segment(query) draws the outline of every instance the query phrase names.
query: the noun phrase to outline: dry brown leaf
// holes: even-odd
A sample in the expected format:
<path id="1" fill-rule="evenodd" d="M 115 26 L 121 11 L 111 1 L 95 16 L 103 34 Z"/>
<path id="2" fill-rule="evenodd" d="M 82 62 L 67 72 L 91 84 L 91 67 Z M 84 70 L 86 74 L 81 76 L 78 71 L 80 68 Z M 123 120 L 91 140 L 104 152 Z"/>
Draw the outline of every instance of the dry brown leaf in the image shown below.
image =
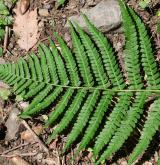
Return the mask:
<path id="1" fill-rule="evenodd" d="M 27 51 L 33 47 L 37 42 L 40 34 L 39 35 L 38 28 L 37 11 L 37 9 L 35 9 L 31 11 L 28 10 L 25 14 L 22 15 L 20 7 L 20 2 L 18 2 L 17 5 L 16 9 L 14 10 L 15 14 L 16 14 L 14 23 L 13 28 L 13 30 L 15 33 L 19 38 L 17 42 L 20 47 L 21 48 L 26 50 Z"/>
<path id="2" fill-rule="evenodd" d="M 30 165 L 30 164 L 20 157 L 18 156 L 11 158 L 11 162 L 15 165 Z"/>
<path id="3" fill-rule="evenodd" d="M 33 142 L 35 140 L 32 133 L 28 130 L 27 130 L 21 133 L 21 139 L 26 141 L 29 142 Z M 38 135 L 40 135 L 42 133 L 43 129 L 44 128 L 40 125 L 32 128 L 34 132 Z"/>
<path id="4" fill-rule="evenodd" d="M 28 9 L 30 5 L 30 0 L 20 0 L 20 8 L 21 14 L 25 14 L 25 13 Z"/>

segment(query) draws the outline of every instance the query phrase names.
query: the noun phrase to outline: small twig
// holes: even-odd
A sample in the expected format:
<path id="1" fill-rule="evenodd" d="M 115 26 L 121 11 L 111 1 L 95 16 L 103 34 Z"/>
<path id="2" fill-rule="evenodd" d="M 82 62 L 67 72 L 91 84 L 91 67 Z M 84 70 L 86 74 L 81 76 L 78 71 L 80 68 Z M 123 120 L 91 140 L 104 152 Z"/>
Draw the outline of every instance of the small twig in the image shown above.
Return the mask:
<path id="1" fill-rule="evenodd" d="M 19 156 L 22 157 L 34 156 L 37 155 L 37 152 L 33 153 L 27 153 L 17 154 L 9 155 L 3 154 L 5 155 L 0 155 L 2 157 L 10 158 Z"/>
<path id="2" fill-rule="evenodd" d="M 5 151 L 2 153 L 0 153 L 0 155 L 4 155 L 8 153 L 18 149 L 25 146 L 29 145 L 30 143 L 23 143 L 25 144 L 20 144 L 20 145 Z M 35 144 L 36 143 L 38 142 L 33 142 L 35 143 L 31 143 L 31 145 Z"/>
<path id="3" fill-rule="evenodd" d="M 3 47 L 5 53 L 6 52 L 8 41 L 9 31 L 9 27 L 7 25 L 5 28 L 5 34 Z"/>
<path id="4" fill-rule="evenodd" d="M 39 138 L 36 134 L 30 127 L 27 123 L 26 121 L 22 120 L 22 122 L 21 122 L 31 133 L 36 141 L 40 144 L 44 151 L 48 154 L 49 152 L 49 150 L 45 145 Z"/>

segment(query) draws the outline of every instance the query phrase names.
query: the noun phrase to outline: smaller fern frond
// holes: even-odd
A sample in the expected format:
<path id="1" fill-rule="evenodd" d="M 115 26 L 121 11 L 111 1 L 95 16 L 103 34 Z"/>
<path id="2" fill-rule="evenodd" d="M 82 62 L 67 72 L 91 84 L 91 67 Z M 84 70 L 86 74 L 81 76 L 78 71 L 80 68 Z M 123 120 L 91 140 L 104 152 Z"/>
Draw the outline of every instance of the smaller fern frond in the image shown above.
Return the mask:
<path id="1" fill-rule="evenodd" d="M 108 83 L 108 78 L 104 69 L 102 61 L 100 56 L 98 52 L 90 38 L 82 29 L 79 25 L 74 23 L 76 26 L 76 28 L 79 34 L 83 44 L 86 49 L 87 56 L 89 57 L 91 63 L 92 69 L 96 77 L 97 83 L 98 81 L 98 85 L 105 87 L 109 87 L 110 85 L 109 81 Z"/>
<path id="2" fill-rule="evenodd" d="M 52 103 L 53 103 L 58 96 L 63 90 L 64 89 L 60 87 L 56 87 L 53 92 L 46 97 L 43 101 L 44 102 L 40 102 L 33 108 L 31 109 L 27 108 L 30 110 L 24 111 L 26 112 L 22 115 L 28 116 L 32 116 L 36 114 L 39 114 L 43 109 L 47 107 Z"/>
<path id="3" fill-rule="evenodd" d="M 51 52 L 53 55 L 55 61 L 58 74 L 60 81 L 61 84 L 66 85 L 69 83 L 69 78 L 68 80 L 67 74 L 64 63 L 61 56 L 60 55 L 57 48 L 54 43 L 51 39 L 49 39 L 50 43 L 50 48 Z"/>
<path id="4" fill-rule="evenodd" d="M 160 127 L 160 113 L 159 109 L 160 105 L 160 99 L 157 100 L 151 105 L 149 114 L 148 115 L 147 121 L 145 123 L 143 130 L 142 130 L 140 139 L 133 152 L 129 158 L 128 165 L 131 165 L 142 153 L 148 146 L 150 143 L 152 138 L 155 134 L 156 132 Z"/>
<path id="5" fill-rule="evenodd" d="M 81 73 L 82 79 L 83 77 L 84 85 L 87 86 L 92 86 L 93 84 L 93 79 L 90 69 L 87 56 L 85 52 L 84 46 L 82 44 L 76 33 L 72 24 L 70 22 L 70 28 L 72 40 L 73 45 L 74 49 L 75 56 L 78 63 L 79 68 Z"/>
<path id="6" fill-rule="evenodd" d="M 54 58 L 50 50 L 50 49 L 47 48 L 46 45 L 41 43 L 40 45 L 44 52 L 46 56 L 47 63 L 50 74 L 51 80 L 52 83 L 57 84 L 58 82 L 58 75 L 57 75 L 55 63 Z"/>
<path id="7" fill-rule="evenodd" d="M 121 146 L 122 146 L 129 136 L 133 130 L 134 127 L 135 129 L 136 123 L 140 117 L 140 115 L 143 111 L 143 107 L 145 102 L 148 97 L 145 92 L 142 93 L 137 93 L 135 100 L 135 101 L 132 106 L 127 113 L 126 119 L 124 119 L 121 123 L 120 127 L 117 129 L 115 134 L 111 140 L 108 147 L 100 157 L 96 164 L 98 165 L 101 162 L 106 159 L 114 153 L 119 150 Z"/>
<path id="8" fill-rule="evenodd" d="M 141 61 L 146 75 L 147 83 L 149 86 L 157 88 L 155 87 L 160 84 L 160 75 L 155 59 L 153 55 L 153 53 L 149 36 L 148 36 L 146 28 L 144 24 L 141 20 L 131 8 L 129 8 L 130 13 L 131 13 L 134 20 L 136 24 L 139 34 L 140 43 L 141 55 Z"/>
<path id="9" fill-rule="evenodd" d="M 86 125 L 90 116 L 90 115 L 94 109 L 95 105 L 100 94 L 98 90 L 94 90 L 88 97 L 79 114 L 78 113 L 78 117 L 76 121 L 70 134 L 68 135 L 66 144 L 65 145 L 63 152 L 67 152 L 66 151 L 70 146 L 77 138 L 80 134 Z"/>
<path id="10" fill-rule="evenodd" d="M 77 69 L 76 63 L 71 51 L 66 44 L 62 38 L 56 33 L 54 33 L 54 35 L 57 39 L 60 45 L 63 57 L 66 63 L 66 66 L 70 75 L 70 77 L 72 85 L 77 86 L 78 84 L 78 86 L 80 85 L 80 81 L 78 71 L 78 67 Z"/>
<path id="11" fill-rule="evenodd" d="M 60 122 L 56 128 L 53 132 L 49 137 L 47 141 L 47 144 L 49 144 L 52 140 L 56 138 L 57 134 L 61 133 L 69 124 L 72 120 L 73 118 L 77 113 L 82 103 L 87 91 L 82 89 L 78 90 L 76 95 L 75 95 L 74 99 L 70 105 L 70 106 L 65 113 L 63 118 L 62 118 Z"/>
<path id="12" fill-rule="evenodd" d="M 123 22 L 124 32 L 126 42 L 125 47 L 124 53 L 125 63 L 125 68 L 127 72 L 128 76 L 129 83 L 131 87 L 135 89 L 139 89 L 142 88 L 143 85 L 140 73 L 141 73 L 140 70 L 139 53 L 138 46 L 138 40 L 136 28 L 131 17 L 130 16 L 126 7 L 124 3 L 124 2 L 121 1 L 123 0 L 119 0 L 119 4 L 121 9 L 121 13 Z"/>
<path id="13" fill-rule="evenodd" d="M 94 149 L 93 148 L 94 153 L 94 157 L 98 156 L 99 153 L 106 144 L 108 144 L 108 143 L 112 136 L 115 132 L 120 124 L 120 123 L 126 116 L 127 111 L 129 107 L 131 98 L 133 96 L 132 92 L 125 93 L 123 92 L 118 95 L 119 96 L 119 100 L 107 120 L 104 127 L 98 136 L 95 142 Z"/>
<path id="14" fill-rule="evenodd" d="M 53 111 L 50 115 L 48 120 L 46 122 L 45 126 L 46 128 L 52 125 L 57 119 L 64 111 L 66 106 L 67 106 L 69 101 L 71 97 L 74 92 L 74 90 L 72 89 L 68 89 L 62 97 L 60 101 L 57 105 L 53 110 Z"/>
<path id="15" fill-rule="evenodd" d="M 43 81 L 43 76 L 41 67 L 39 59 L 40 58 L 36 57 L 38 56 L 33 53 L 31 55 L 31 56 L 33 59 L 34 63 L 36 67 L 36 70 L 37 80 L 41 82 Z M 26 77 L 26 72 L 25 75 L 24 77 Z"/>
<path id="16" fill-rule="evenodd" d="M 103 95 L 99 102 L 97 107 L 94 113 L 89 122 L 89 124 L 84 134 L 84 136 L 79 145 L 77 152 L 78 152 L 85 148 L 88 144 L 93 138 L 98 128 L 99 127 L 102 120 L 106 111 L 108 110 L 108 106 L 110 105 L 113 95 L 113 94 L 107 92 L 103 92 Z"/>
<path id="17" fill-rule="evenodd" d="M 47 62 L 46 55 L 41 46 L 38 47 L 38 52 L 41 58 L 40 59 L 41 66 L 43 77 L 44 82 L 48 83 L 49 81 L 50 83 L 50 76 L 48 67 Z"/>
<path id="18" fill-rule="evenodd" d="M 120 69 L 119 68 L 118 64 L 116 60 L 116 56 L 114 54 L 113 49 L 105 36 L 91 23 L 87 17 L 83 14 L 83 17 L 86 23 L 88 28 L 92 35 L 93 40 L 94 40 L 101 52 L 104 65 L 105 66 L 109 77 L 113 85 L 113 86 L 117 86 L 119 89 L 123 89 L 125 85 L 124 82 L 122 74 Z"/>
<path id="19" fill-rule="evenodd" d="M 36 96 L 30 104 L 25 110 L 26 111 L 23 111 L 21 115 L 20 114 L 21 118 L 26 118 L 30 115 L 27 115 L 29 111 L 33 109 L 33 108 L 37 106 L 37 104 L 45 99 L 45 98 L 49 93 L 52 89 L 53 88 L 52 85 L 46 85 L 46 87 L 37 95 Z"/>

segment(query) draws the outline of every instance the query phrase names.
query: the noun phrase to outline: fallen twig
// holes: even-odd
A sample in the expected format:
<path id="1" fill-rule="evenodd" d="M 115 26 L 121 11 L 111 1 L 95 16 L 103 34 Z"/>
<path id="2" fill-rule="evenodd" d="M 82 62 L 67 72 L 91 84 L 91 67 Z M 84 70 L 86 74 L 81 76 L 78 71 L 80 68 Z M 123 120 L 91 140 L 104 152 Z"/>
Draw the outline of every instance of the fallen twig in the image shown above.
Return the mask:
<path id="1" fill-rule="evenodd" d="M 6 52 L 8 41 L 9 31 L 9 27 L 7 25 L 5 28 L 5 34 L 3 48 L 4 50 L 2 51 Z"/>
<path id="2" fill-rule="evenodd" d="M 30 144 L 32 145 L 38 142 L 33 142 L 35 143 L 28 143 L 20 144 L 20 145 L 5 151 L 2 153 L 0 153 L 0 155 L 4 155 L 8 153 L 18 149 L 22 147 L 26 146 Z"/>
<path id="3" fill-rule="evenodd" d="M 49 153 L 49 150 L 45 145 L 39 138 L 36 134 L 30 127 L 27 123 L 26 121 L 22 120 L 22 122 L 21 122 L 32 134 L 35 139 L 40 145 L 47 154 Z"/>

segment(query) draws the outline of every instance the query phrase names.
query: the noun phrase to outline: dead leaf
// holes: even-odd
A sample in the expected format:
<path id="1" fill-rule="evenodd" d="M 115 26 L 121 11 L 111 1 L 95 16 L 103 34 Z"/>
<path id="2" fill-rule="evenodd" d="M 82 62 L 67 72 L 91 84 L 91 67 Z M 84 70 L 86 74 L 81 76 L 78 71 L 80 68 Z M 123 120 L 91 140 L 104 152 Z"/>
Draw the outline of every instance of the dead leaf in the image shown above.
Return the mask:
<path id="1" fill-rule="evenodd" d="M 21 133 L 21 139 L 26 141 L 29 142 L 33 142 L 34 140 L 33 134 L 28 130 L 27 130 Z M 40 135 L 42 133 L 43 129 L 44 128 L 40 125 L 32 128 L 34 132 L 38 135 Z"/>
<path id="2" fill-rule="evenodd" d="M 25 13 L 28 9 L 30 5 L 30 0 L 20 0 L 20 8 L 21 14 L 25 14 Z"/>
<path id="3" fill-rule="evenodd" d="M 22 16 L 20 7 L 20 2 L 18 2 L 17 5 L 16 9 L 14 10 L 15 14 L 16 14 L 14 23 L 13 28 L 13 30 L 15 33 L 19 38 L 17 42 L 20 47 L 21 48 L 26 50 L 27 51 L 33 47 L 37 42 L 40 35 L 38 31 L 38 26 L 37 13 L 37 9 L 30 11 L 29 10 L 24 14 Z"/>
<path id="4" fill-rule="evenodd" d="M 20 157 L 18 156 L 11 158 L 11 162 L 15 165 L 30 165 L 30 164 Z"/>

